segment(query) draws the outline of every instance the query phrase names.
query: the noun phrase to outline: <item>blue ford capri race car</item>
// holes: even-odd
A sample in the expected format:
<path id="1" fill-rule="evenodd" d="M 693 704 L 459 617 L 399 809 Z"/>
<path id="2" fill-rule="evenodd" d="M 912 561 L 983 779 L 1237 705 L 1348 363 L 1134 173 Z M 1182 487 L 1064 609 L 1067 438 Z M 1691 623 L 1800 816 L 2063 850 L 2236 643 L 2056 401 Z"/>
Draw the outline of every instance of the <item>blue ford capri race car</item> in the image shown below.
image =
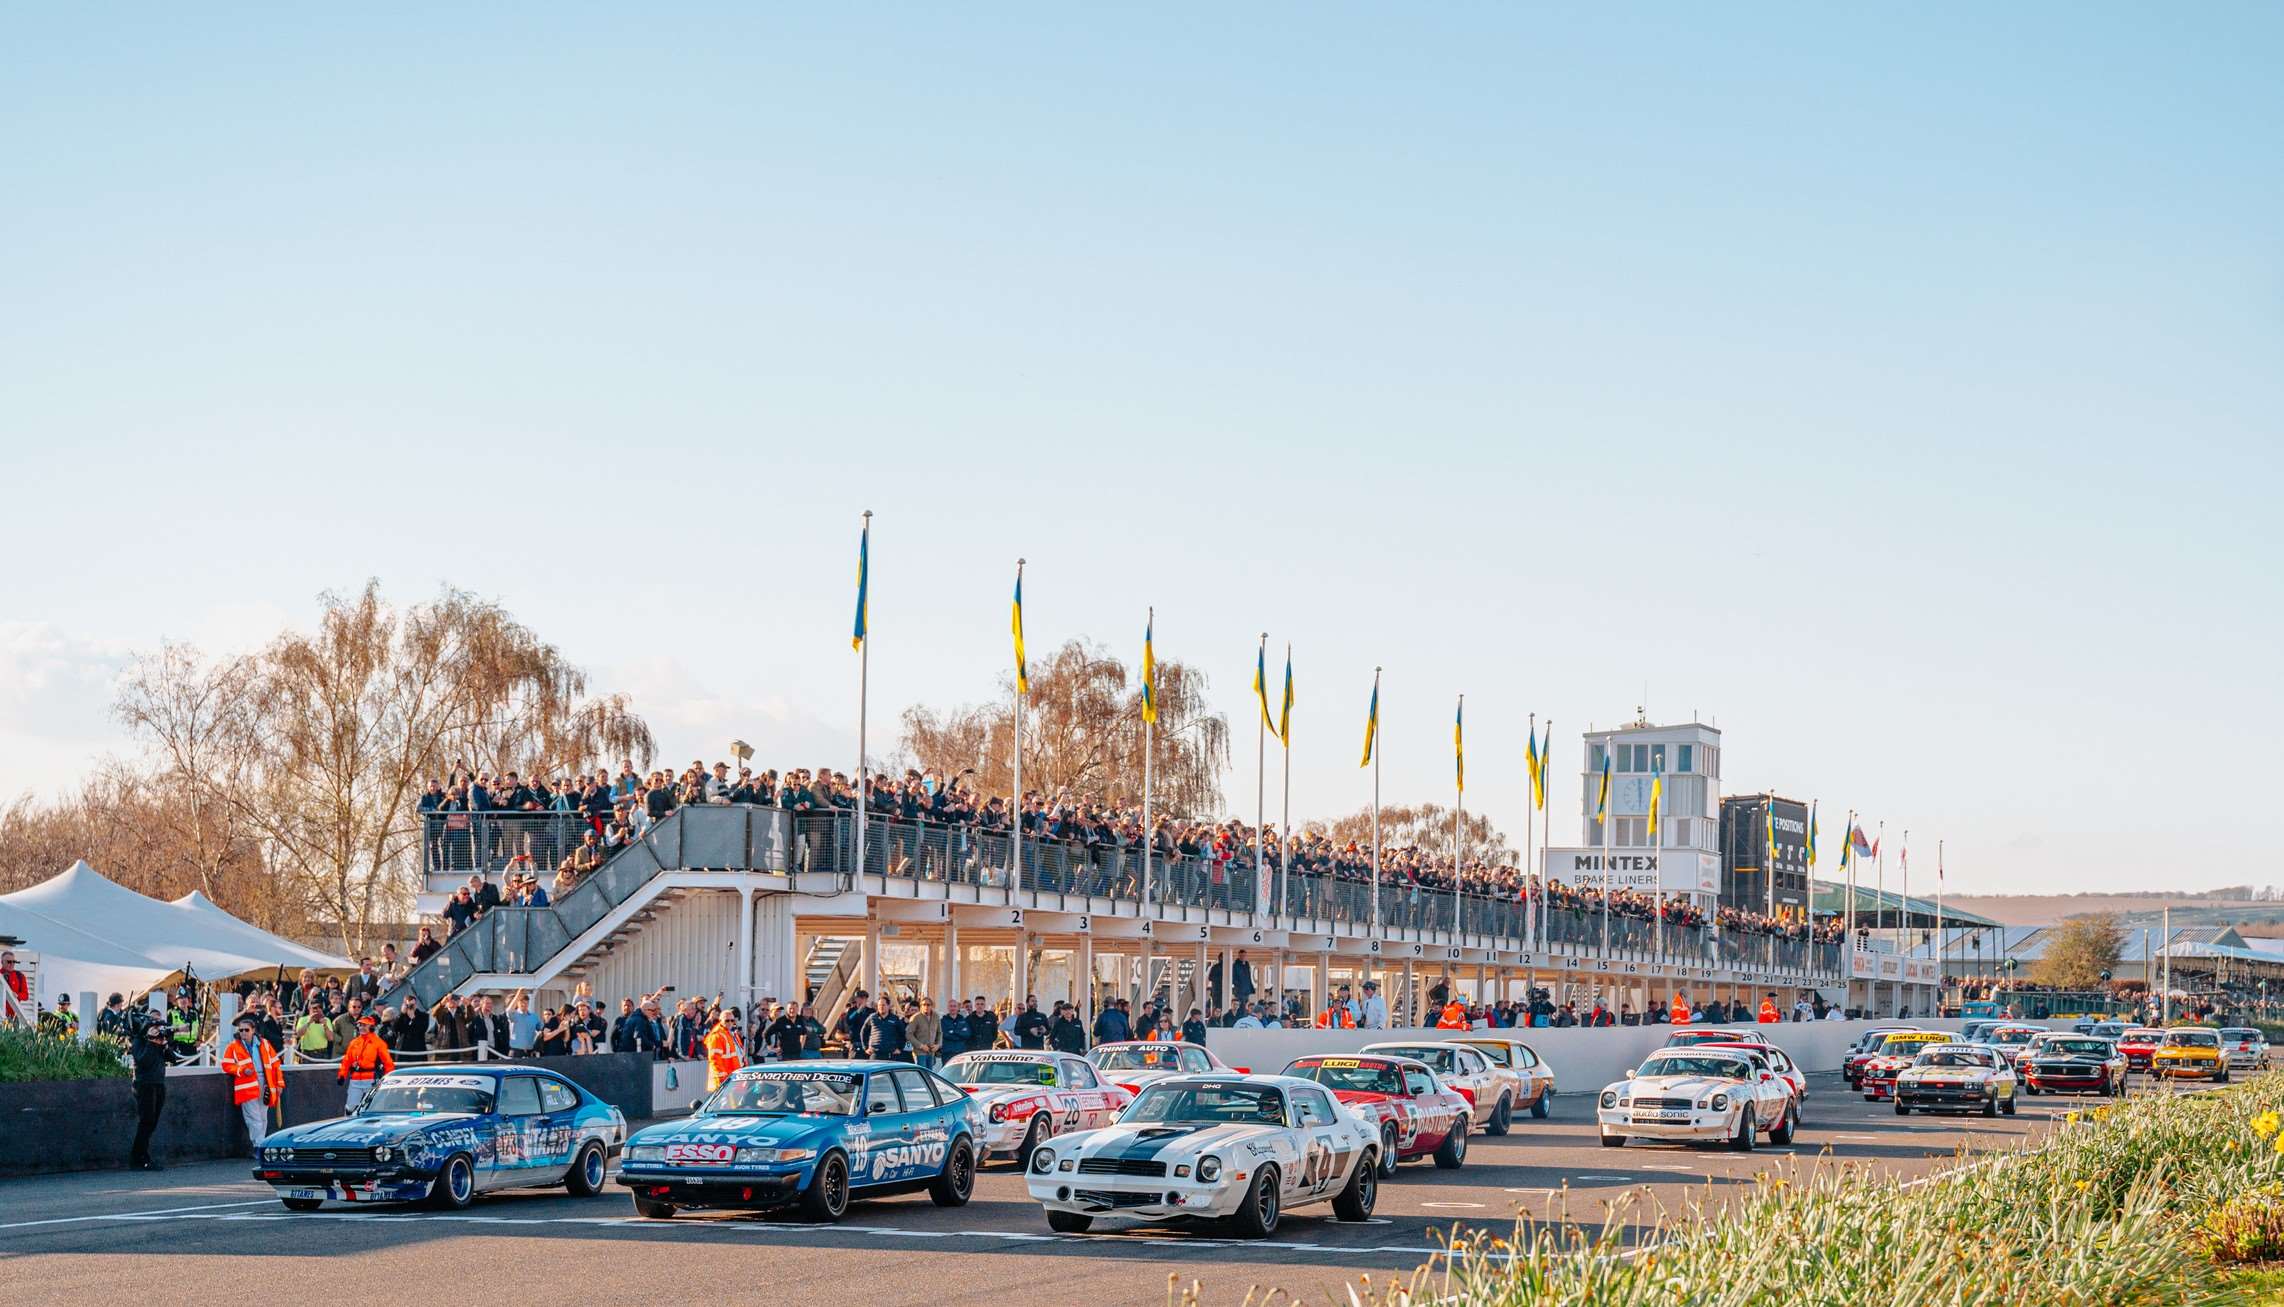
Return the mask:
<path id="1" fill-rule="evenodd" d="M 479 1064 L 430 1067 L 390 1074 L 377 1084 L 356 1115 L 290 1127 L 268 1136 L 256 1157 L 255 1178 L 271 1184 L 288 1209 L 314 1211 L 327 1199 L 360 1202 L 428 1200 L 445 1209 L 465 1208 L 478 1193 L 497 1189 L 564 1185 L 577 1195 L 593 1195 L 603 1190 L 608 1159 L 619 1152 L 627 1131 L 621 1112 L 562 1077 L 538 1069 Z"/>
<path id="2" fill-rule="evenodd" d="M 939 1206 L 964 1206 L 972 1192 L 983 1113 L 964 1091 L 934 1073 L 908 1063 L 856 1061 L 825 1066 L 812 1062 L 753 1066 L 737 1072 L 687 1119 L 648 1126 L 629 1138 L 619 1175 L 641 1217 L 669 1218 L 679 1209 L 758 1210 L 795 1205 L 812 1220 L 838 1220 L 852 1199 L 925 1189 Z"/>

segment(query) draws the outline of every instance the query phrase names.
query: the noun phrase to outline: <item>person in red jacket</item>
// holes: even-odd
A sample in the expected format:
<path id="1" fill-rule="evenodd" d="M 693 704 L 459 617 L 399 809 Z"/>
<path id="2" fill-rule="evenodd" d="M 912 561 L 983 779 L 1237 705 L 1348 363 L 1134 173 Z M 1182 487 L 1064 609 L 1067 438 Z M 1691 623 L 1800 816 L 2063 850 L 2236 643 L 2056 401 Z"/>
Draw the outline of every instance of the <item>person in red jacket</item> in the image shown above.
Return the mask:
<path id="1" fill-rule="evenodd" d="M 269 1131 L 269 1113 L 281 1104 L 284 1082 L 277 1051 L 259 1035 L 257 1020 L 250 1014 L 242 1014 L 235 1020 L 235 1038 L 221 1053 L 221 1069 L 231 1082 L 233 1102 L 240 1112 L 252 1147 L 258 1151 Z"/>

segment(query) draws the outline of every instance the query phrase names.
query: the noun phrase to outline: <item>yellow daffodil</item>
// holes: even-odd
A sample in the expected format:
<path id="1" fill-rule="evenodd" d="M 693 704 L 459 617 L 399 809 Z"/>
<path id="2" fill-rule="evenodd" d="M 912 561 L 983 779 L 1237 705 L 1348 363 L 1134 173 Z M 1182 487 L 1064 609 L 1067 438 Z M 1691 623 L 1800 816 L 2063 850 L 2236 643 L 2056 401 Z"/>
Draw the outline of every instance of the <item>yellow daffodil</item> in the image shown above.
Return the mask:
<path id="1" fill-rule="evenodd" d="M 2082 1193 L 2089 1192 L 2092 1187 L 2090 1181 L 2081 1179 L 2075 1182 L 2075 1186 L 2078 1192 Z"/>
<path id="2" fill-rule="evenodd" d="M 2081 1119 L 2081 1113 L 2075 1110 L 2067 1112 L 2065 1118 L 2066 1124 L 2077 1124 Z"/>
<path id="3" fill-rule="evenodd" d="M 2274 1110 L 2269 1110 L 2256 1115 L 2250 1123 L 2255 1134 L 2262 1139 L 2268 1139 L 2277 1135 L 2284 1126 L 2284 1117 Z"/>
<path id="4" fill-rule="evenodd" d="M 2279 1156 L 2284 1156 L 2284 1133 L 2280 1133 L 2275 1140 L 2274 1150 Z"/>

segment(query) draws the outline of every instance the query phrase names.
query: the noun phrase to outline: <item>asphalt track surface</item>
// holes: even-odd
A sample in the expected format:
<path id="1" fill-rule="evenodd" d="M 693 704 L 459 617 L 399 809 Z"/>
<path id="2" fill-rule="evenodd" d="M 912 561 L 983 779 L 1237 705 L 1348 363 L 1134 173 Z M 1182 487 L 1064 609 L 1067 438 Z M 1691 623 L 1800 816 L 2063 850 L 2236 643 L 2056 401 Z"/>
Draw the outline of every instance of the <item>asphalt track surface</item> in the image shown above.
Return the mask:
<path id="1" fill-rule="evenodd" d="M 287 1214 L 242 1162 L 202 1164 L 154 1174 L 110 1172 L 0 1182 L 0 1303 L 113 1307 L 155 1302 L 244 1307 L 304 1294 L 312 1301 L 500 1304 L 785 1301 L 806 1304 L 1105 1306 L 1166 1303 L 1170 1285 L 1200 1284 L 1203 1303 L 1235 1303 L 1272 1286 L 1306 1303 L 1326 1302 L 1359 1276 L 1402 1278 L 1439 1251 L 1456 1225 L 1511 1235 L 1517 1215 L 1600 1223 L 1618 1198 L 1630 1226 L 1750 1187 L 1755 1174 L 1834 1161 L 1861 1164 L 1903 1181 L 1957 1165 L 1960 1151 L 2006 1146 L 2041 1134 L 2066 1111 L 2096 1100 L 2025 1098 L 2015 1118 L 1899 1116 L 1847 1092 L 1835 1074 L 1813 1075 L 1803 1129 L 1795 1145 L 1746 1154 L 1658 1145 L 1599 1146 L 1586 1093 L 1560 1096 L 1546 1121 L 1519 1118 L 1509 1137 L 1474 1136 L 1464 1168 L 1448 1172 L 1414 1161 L 1381 1188 L 1375 1219 L 1362 1225 L 1334 1221 L 1327 1204 L 1290 1213 L 1272 1239 L 1254 1242 L 1105 1221 L 1088 1235 L 1054 1235 L 1007 1161 L 986 1168 L 968 1207 L 939 1210 L 922 1193 L 854 1204 L 838 1226 L 809 1225 L 794 1217 L 685 1214 L 667 1222 L 635 1220 L 623 1188 L 589 1200 L 541 1190 L 488 1195 L 465 1213 L 330 1204 L 318 1214 Z"/>

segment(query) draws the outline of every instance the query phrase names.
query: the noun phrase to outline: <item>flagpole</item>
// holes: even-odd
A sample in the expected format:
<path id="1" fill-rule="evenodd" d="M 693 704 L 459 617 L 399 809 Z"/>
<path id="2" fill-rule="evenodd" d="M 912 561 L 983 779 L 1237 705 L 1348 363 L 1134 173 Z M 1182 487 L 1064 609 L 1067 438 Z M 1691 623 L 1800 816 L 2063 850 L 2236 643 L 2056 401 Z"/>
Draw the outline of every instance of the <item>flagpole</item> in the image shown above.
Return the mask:
<path id="1" fill-rule="evenodd" d="M 1874 846 L 1876 897 L 1879 903 L 1879 914 L 1884 918 L 1886 911 L 1884 887 L 1884 819 L 1875 826 L 1878 833 L 1875 837 Z M 1891 949 L 1895 943 L 1892 927 L 1890 933 Z"/>
<path id="2" fill-rule="evenodd" d="M 1282 785 L 1283 793 L 1280 826 L 1281 836 L 1280 845 L 1279 900 L 1281 911 L 1287 914 L 1292 912 L 1290 893 L 1290 858 L 1292 839 L 1290 819 L 1290 762 L 1289 707 L 1284 707 L 1280 714 L 1282 754 Z M 1291 696 L 1291 647 L 1288 641 L 1287 653 L 1285 703 L 1289 704 Z"/>
<path id="3" fill-rule="evenodd" d="M 1151 718 L 1155 713 L 1154 703 L 1150 714 L 1146 715 L 1142 724 L 1145 741 L 1145 766 L 1142 829 L 1143 845 L 1142 900 L 1144 904 L 1152 903 L 1152 846 L 1154 841 L 1152 785 L 1153 781 L 1154 725 Z M 1154 657 L 1154 651 L 1149 647 L 1154 631 L 1154 605 L 1149 610 L 1146 625 L 1146 655 Z M 1146 686 L 1146 692 L 1154 695 L 1154 686 Z"/>
<path id="4" fill-rule="evenodd" d="M 1901 874 L 1901 894 L 1903 902 L 1903 914 L 1902 955 L 1908 957 L 1912 951 L 1908 925 L 1911 912 L 1911 901 L 1909 892 L 1908 832 L 1907 827 L 1903 834 L 1899 855 Z"/>
<path id="5" fill-rule="evenodd" d="M 1540 895 L 1542 900 L 1538 917 L 1539 953 L 1544 954 L 1551 946 L 1547 936 L 1546 879 L 1543 866 L 1546 836 L 1540 836 L 1536 871 Z M 1540 805 L 1542 809 L 1549 812 L 1551 822 L 1551 768 L 1552 722 L 1550 717 L 1546 735 L 1541 747 Z"/>
<path id="6" fill-rule="evenodd" d="M 1261 914 L 1267 912 L 1269 873 L 1266 856 L 1265 833 L 1265 741 L 1267 724 L 1265 666 L 1265 651 L 1267 632 L 1262 632 L 1257 657 L 1257 702 L 1261 710 L 1260 719 L 1257 725 L 1257 819 L 1255 843 L 1256 900 L 1255 911 Z"/>
<path id="7" fill-rule="evenodd" d="M 1452 929 L 1454 938 L 1458 935 L 1462 903 L 1462 852 L 1461 833 L 1464 809 L 1463 742 L 1463 720 L 1464 694 L 1460 694 L 1455 715 L 1455 802 L 1453 836 L 1453 903 L 1454 911 Z"/>
<path id="8" fill-rule="evenodd" d="M 1012 865 L 1010 875 L 1010 891 L 1020 892 L 1023 886 L 1023 871 L 1021 857 L 1023 811 L 1021 754 L 1024 713 L 1023 670 L 1019 664 L 1014 706 L 1013 803 L 1011 835 Z M 1018 558 L 1017 594 L 1020 595 L 1023 570 L 1027 560 Z M 1019 957 L 1017 971 L 1023 969 Z M 1023 946 L 1019 939 L 1017 947 L 1020 952 Z"/>
<path id="9" fill-rule="evenodd" d="M 1373 781 L 1372 800 L 1372 874 L 1371 907 L 1374 937 L 1379 937 L 1381 926 L 1380 887 L 1381 869 L 1380 792 L 1380 751 L 1377 746 L 1376 711 L 1382 668 L 1376 667 L 1373 699 L 1372 744 Z"/>
<path id="10" fill-rule="evenodd" d="M 1858 866 L 1854 851 L 1855 811 L 1851 809 L 1847 814 L 1843 835 L 1843 864 L 1848 872 L 1844 899 L 1845 915 L 1846 952 L 1850 962 L 1851 980 L 1853 968 L 1852 958 L 1856 945 L 1856 920 L 1855 887 Z"/>
<path id="11" fill-rule="evenodd" d="M 1945 885 L 1944 842 L 1939 838 L 1938 847 L 1938 888 L 1936 894 L 1936 951 L 1938 962 L 1937 993 L 1936 1004 L 1940 1014 L 1941 999 L 1947 972 L 1947 939 L 1944 933 L 1942 902 Z"/>
<path id="12" fill-rule="evenodd" d="M 1601 826 L 1601 951 L 1606 957 L 1609 943 L 1611 831 L 1614 814 L 1610 789 L 1614 787 L 1614 757 L 1615 737 L 1613 732 L 1605 741 L 1605 768 L 1601 801 L 1599 807 L 1598 819 Z"/>
<path id="13" fill-rule="evenodd" d="M 860 579 L 859 622 L 864 631 L 860 646 L 860 706 L 855 859 L 856 874 L 861 875 L 865 869 L 867 852 L 867 806 L 869 786 L 867 764 L 867 741 L 869 682 L 869 653 L 872 642 L 869 629 L 868 597 L 869 581 L 869 525 L 873 511 L 865 510 L 862 515 L 863 523 L 861 568 L 864 574 Z M 750 975 L 752 969 L 749 958 L 745 968 Z"/>
<path id="14" fill-rule="evenodd" d="M 1526 950 L 1532 949 L 1538 912 L 1543 910 L 1542 895 L 1534 880 L 1536 865 L 1532 857 L 1535 822 L 1536 793 L 1540 778 L 1534 772 L 1526 786 L 1526 837 L 1524 853 L 1525 864 L 1526 910 L 1524 941 Z M 1529 738 L 1536 748 L 1536 716 L 1534 712 L 1529 715 Z M 1535 755 L 1530 764 L 1536 769 L 1537 763 Z"/>
<path id="15" fill-rule="evenodd" d="M 1765 902 L 1765 913 L 1773 921 L 1776 914 L 1776 849 L 1774 839 L 1773 809 L 1775 796 L 1771 792 L 1767 799 L 1768 810 L 1764 818 L 1763 829 L 1767 846 L 1764 859 Z M 1768 937 L 1768 964 L 1773 970 L 1775 963 L 1774 934 Z"/>

